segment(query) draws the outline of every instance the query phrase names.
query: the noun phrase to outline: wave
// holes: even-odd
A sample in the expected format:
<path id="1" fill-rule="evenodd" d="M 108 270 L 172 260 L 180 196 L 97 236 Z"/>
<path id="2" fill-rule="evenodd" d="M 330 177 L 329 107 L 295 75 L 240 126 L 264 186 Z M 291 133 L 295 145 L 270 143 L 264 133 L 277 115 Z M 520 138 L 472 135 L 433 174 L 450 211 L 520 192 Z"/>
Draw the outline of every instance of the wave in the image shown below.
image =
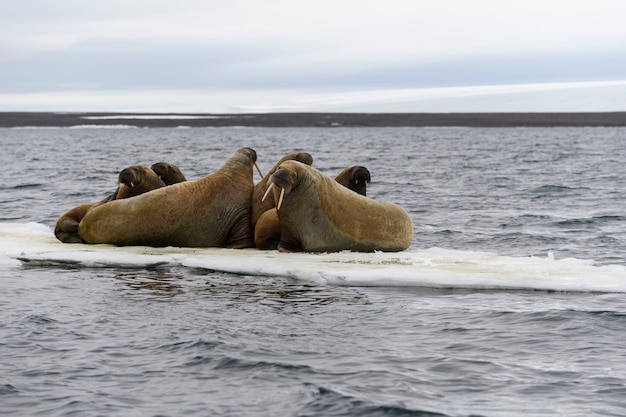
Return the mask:
<path id="1" fill-rule="evenodd" d="M 540 198 L 551 197 L 555 197 L 567 195 L 574 195 L 582 190 L 590 190 L 586 187 L 572 187 L 557 185 L 547 184 L 549 185 L 543 185 L 529 190 L 525 193 L 536 199 Z"/>
<path id="2" fill-rule="evenodd" d="M 568 219 L 555 222 L 555 225 L 564 227 L 567 226 L 578 226 L 599 225 L 625 222 L 626 218 L 624 216 L 616 215 L 604 215 L 602 216 L 595 216 L 589 217 Z"/>
<path id="3" fill-rule="evenodd" d="M 92 129 L 133 129 L 142 128 L 137 126 L 124 124 L 111 124 L 107 125 L 103 124 L 79 124 L 81 125 L 61 126 L 21 126 L 11 127 L 8 129 L 21 130 L 37 130 L 60 129 L 81 129 L 85 128 Z"/>
<path id="4" fill-rule="evenodd" d="M 556 259 L 550 252 L 544 257 L 524 257 L 502 256 L 492 253 L 432 248 L 424 250 L 411 250 L 395 253 L 357 253 L 348 251 L 321 254 L 301 253 L 285 253 L 252 249 L 190 248 L 117 247 L 109 245 L 64 244 L 56 240 L 50 228 L 38 223 L 1 223 L 0 228 L 0 266 L 9 267 L 17 266 L 91 268 L 105 267 L 122 268 L 184 267 L 218 271 L 241 275 L 278 276 L 322 284 L 342 286 L 389 286 L 490 289 L 509 290 L 513 289 L 563 291 L 626 292 L 626 267 L 621 265 L 594 265 L 593 261 L 574 258 Z"/>
<path id="5" fill-rule="evenodd" d="M 21 130 L 35 130 L 66 129 L 143 129 L 151 128 L 148 126 L 141 126 L 122 124 L 78 124 L 80 125 L 62 126 L 19 126 L 9 127 L 6 129 Z M 178 129 L 197 129 L 198 127 L 187 125 L 179 125 L 171 128 Z M 235 125 L 231 126 L 229 124 L 228 129 L 242 129 L 251 128 L 248 126 L 239 126 Z M 202 129 L 210 129 L 219 128 L 219 126 L 203 126 Z"/>
<path id="6" fill-rule="evenodd" d="M 124 120 L 122 119 L 131 120 L 185 120 L 208 119 L 223 119 L 232 118 L 235 116 L 198 115 L 145 115 L 147 114 L 139 115 L 141 114 L 133 115 L 121 114 L 119 115 L 97 116 L 82 116 L 81 119 L 90 120 Z"/>
<path id="7" fill-rule="evenodd" d="M 300 415 L 323 415 L 344 416 L 385 417 L 447 417 L 448 415 L 433 411 L 413 409 L 398 405 L 388 405 L 378 404 L 370 398 L 362 399 L 352 395 L 342 393 L 326 387 L 317 387 L 317 391 L 311 401 L 301 410 Z"/>

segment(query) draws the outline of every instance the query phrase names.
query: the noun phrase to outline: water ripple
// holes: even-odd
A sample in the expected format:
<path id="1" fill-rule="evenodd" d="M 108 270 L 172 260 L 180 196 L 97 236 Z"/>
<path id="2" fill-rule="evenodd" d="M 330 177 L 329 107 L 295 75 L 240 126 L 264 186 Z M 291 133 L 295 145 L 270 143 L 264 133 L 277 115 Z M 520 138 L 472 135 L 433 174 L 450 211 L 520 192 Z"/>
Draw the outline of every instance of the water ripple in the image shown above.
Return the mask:
<path id="1" fill-rule="evenodd" d="M 313 400 L 305 406 L 303 410 L 298 413 L 298 417 L 318 416 L 322 415 L 329 416 L 355 416 L 380 417 L 385 416 L 396 417 L 445 417 L 449 415 L 435 412 L 413 409 L 405 407 L 392 405 L 377 405 L 369 401 L 342 394 L 331 389 L 323 387 L 319 387 Z"/>
<path id="2" fill-rule="evenodd" d="M 626 302 L 622 294 L 515 291 L 497 291 L 395 287 L 334 287 L 275 277 L 241 276 L 190 268 L 29 268 L 11 265 L 0 268 L 0 382 L 1 414 L 55 416 L 109 415 L 340 416 L 542 416 L 624 415 Z M 0 160 L 4 171 L 0 211 L 3 221 L 42 223 L 52 227 L 60 214 L 77 204 L 100 199 L 115 189 L 118 171 L 127 166 L 169 160 L 179 165 L 190 179 L 213 173 L 234 150 L 245 145 L 256 149 L 264 172 L 284 153 L 300 150 L 312 152 L 315 167 L 331 175 L 355 163 L 367 166 L 373 176 L 368 196 L 401 204 L 411 214 L 416 232 L 412 248 L 427 249 L 433 247 L 528 257 L 573 258 L 601 264 L 626 264 L 626 235 L 622 191 L 626 178 L 624 129 L 247 129 L 0 129 Z"/>

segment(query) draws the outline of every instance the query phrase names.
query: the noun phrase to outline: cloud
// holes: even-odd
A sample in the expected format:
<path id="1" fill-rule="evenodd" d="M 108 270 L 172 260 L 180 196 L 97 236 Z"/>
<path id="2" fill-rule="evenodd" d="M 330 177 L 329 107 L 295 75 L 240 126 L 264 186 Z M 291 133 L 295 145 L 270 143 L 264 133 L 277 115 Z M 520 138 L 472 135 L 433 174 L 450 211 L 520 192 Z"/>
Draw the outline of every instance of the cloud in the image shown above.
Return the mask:
<path id="1" fill-rule="evenodd" d="M 95 91 L 70 91 L 35 93 L 0 94 L 0 110 L 73 111 L 100 111 L 210 113 L 273 112 L 486 112 L 566 112 L 589 111 L 623 111 L 626 107 L 626 81 L 607 82 L 568 83 L 425 88 L 407 89 L 375 89 L 350 91 L 281 89 L 261 90 L 157 90 L 135 91 L 117 90 Z"/>
<path id="2" fill-rule="evenodd" d="M 617 0 L 500 2 L 491 0 L 419 2 L 408 0 L 319 0 L 314 2 L 231 0 L 227 2 L 139 0 L 131 1 L 111 0 L 101 3 L 72 0 L 35 0 L 27 2 L 9 2 L 0 17 L 0 93 L 48 93 L 66 91 L 104 92 L 111 91 L 232 91 L 237 97 L 240 91 L 348 91 L 571 81 L 598 81 L 626 79 L 626 65 L 621 58 L 626 51 L 626 26 L 621 22 L 626 10 L 626 3 Z"/>
<path id="3" fill-rule="evenodd" d="M 40 0 L 27 2 L 11 2 L 9 9 L 3 12 L 0 42 L 6 47 L 12 45 L 39 50 L 53 49 L 58 50 L 84 42 L 153 42 L 159 44 L 190 44 L 254 42 L 292 44 L 308 48 L 321 59 L 337 59 L 344 55 L 386 58 L 406 56 L 439 56 L 454 53 L 480 53 L 493 50 L 520 50 L 542 46 L 575 47 L 600 41 L 617 44 L 623 43 L 626 32 L 621 20 L 626 7 L 621 1 L 569 2 L 560 0 L 515 2 L 443 0 L 435 2 L 417 2 L 409 0 L 344 0 L 340 2 L 328 0 L 313 2 L 233 0 L 226 2 L 186 1 L 130 1 L 109 0 L 104 4 L 64 0 L 52 2 Z"/>
<path id="4" fill-rule="evenodd" d="M 428 60 L 410 57 L 391 60 L 380 60 L 364 57 L 360 59 L 353 56 L 331 59 L 308 52 L 301 52 L 289 44 L 266 45 L 262 42 L 205 43 L 201 45 L 155 44 L 147 41 L 137 42 L 110 42 L 94 41 L 82 43 L 60 51 L 42 53 L 1 67 L 0 76 L 6 83 L 1 90 L 6 92 L 29 91 L 58 91 L 70 89 L 140 90 L 153 89 L 238 89 L 328 89 L 351 90 L 482 85 L 626 79 L 626 62 L 620 49 L 588 52 L 536 50 L 524 53 L 494 52 L 471 56 L 450 56 Z"/>

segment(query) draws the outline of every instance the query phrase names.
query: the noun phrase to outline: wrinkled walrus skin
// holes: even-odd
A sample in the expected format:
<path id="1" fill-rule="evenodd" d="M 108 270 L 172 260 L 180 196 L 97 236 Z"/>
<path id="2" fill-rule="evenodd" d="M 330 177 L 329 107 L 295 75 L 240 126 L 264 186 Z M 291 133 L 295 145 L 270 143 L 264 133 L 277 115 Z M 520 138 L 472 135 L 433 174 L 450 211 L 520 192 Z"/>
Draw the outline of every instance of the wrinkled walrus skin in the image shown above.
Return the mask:
<path id="1" fill-rule="evenodd" d="M 258 249 L 265 250 L 273 250 L 277 249 L 280 242 L 281 230 L 277 211 L 274 205 L 274 199 L 266 198 L 266 201 L 271 200 L 271 208 L 262 213 L 254 225 L 254 237 L 255 245 Z M 335 177 L 335 181 L 353 191 L 364 196 L 366 195 L 367 185 L 371 180 L 371 175 L 368 169 L 362 166 L 351 166 L 343 170 Z M 268 177 L 276 171 L 279 165 L 287 159 L 283 159 L 268 175 Z M 265 185 L 267 189 L 268 178 Z"/>
<path id="2" fill-rule="evenodd" d="M 169 186 L 129 199 L 113 201 L 88 211 L 79 226 L 79 235 L 85 242 L 121 245 L 173 246 L 184 247 L 221 247 L 240 248 L 253 247 L 253 237 L 250 222 L 250 205 L 253 187 L 253 169 L 256 159 L 256 152 L 249 148 L 242 148 L 233 154 L 217 172 L 200 179 L 187 181 Z"/>
<path id="3" fill-rule="evenodd" d="M 100 201 L 81 204 L 69 210 L 59 217 L 55 225 L 54 233 L 57 239 L 65 243 L 84 243 L 78 234 L 78 227 L 81 220 L 89 210 L 100 205 L 110 201 L 133 197 L 158 188 L 166 186 L 159 176 L 151 169 L 140 165 L 125 168 L 118 176 L 118 188 L 110 195 Z"/>
<path id="4" fill-rule="evenodd" d="M 413 223 L 407 212 L 396 204 L 379 202 L 353 192 L 321 172 L 307 165 L 294 161 L 285 161 L 271 177 L 269 182 L 273 184 L 273 192 L 278 214 L 281 234 L 278 249 L 282 251 L 330 252 L 349 250 L 361 252 L 384 251 L 402 251 L 409 247 L 413 238 Z M 283 204 L 280 204 L 280 193 L 284 190 Z"/>

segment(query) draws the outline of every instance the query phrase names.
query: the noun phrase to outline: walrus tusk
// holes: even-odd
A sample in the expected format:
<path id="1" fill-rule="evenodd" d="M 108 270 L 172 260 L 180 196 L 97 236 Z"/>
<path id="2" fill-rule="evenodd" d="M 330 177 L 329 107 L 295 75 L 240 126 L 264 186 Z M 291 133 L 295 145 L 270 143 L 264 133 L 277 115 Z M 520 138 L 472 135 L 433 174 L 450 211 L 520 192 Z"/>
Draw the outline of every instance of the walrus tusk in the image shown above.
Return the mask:
<path id="1" fill-rule="evenodd" d="M 278 204 L 277 206 L 277 210 L 279 210 L 282 204 L 283 199 L 284 195 L 284 188 L 281 188 L 281 192 L 279 198 Z"/>
<path id="2" fill-rule="evenodd" d="M 131 182 L 131 188 L 134 188 L 134 184 L 135 183 Z"/>
<path id="3" fill-rule="evenodd" d="M 254 164 L 257 170 L 258 171 L 261 178 L 265 178 L 264 177 L 260 168 L 256 162 Z"/>
<path id="4" fill-rule="evenodd" d="M 270 183 L 265 193 L 262 198 L 262 201 L 264 201 L 267 196 L 272 188 L 273 187 L 273 183 Z"/>

